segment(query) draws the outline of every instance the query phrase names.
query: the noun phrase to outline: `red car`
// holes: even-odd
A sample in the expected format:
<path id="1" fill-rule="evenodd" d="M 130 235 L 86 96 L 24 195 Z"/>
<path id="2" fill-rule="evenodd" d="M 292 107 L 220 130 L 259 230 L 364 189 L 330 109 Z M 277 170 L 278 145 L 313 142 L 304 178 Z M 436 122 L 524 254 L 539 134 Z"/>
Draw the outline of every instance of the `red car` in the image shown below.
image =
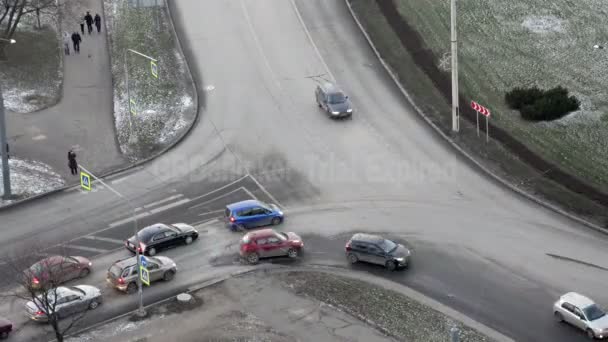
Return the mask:
<path id="1" fill-rule="evenodd" d="M 258 262 L 260 258 L 276 257 L 281 256 L 287 256 L 291 258 L 296 258 L 303 248 L 304 244 L 301 238 L 296 234 L 292 232 L 282 233 L 269 228 L 255 231 L 247 233 L 241 240 L 240 249 L 240 253 L 241 257 L 245 258 L 249 263 L 254 264 Z"/>
<path id="2" fill-rule="evenodd" d="M 79 278 L 83 278 L 91 273 L 92 263 L 86 258 L 78 256 L 51 256 L 39 261 L 23 272 L 24 280 L 31 283 L 31 289 L 39 289 L 43 287 L 50 286 L 54 287 L 73 279 Z"/>
<path id="3" fill-rule="evenodd" d="M 12 330 L 13 326 L 12 322 L 6 319 L 2 318 L 0 318 L 0 338 L 2 339 L 4 339 L 8 338 L 9 335 Z"/>

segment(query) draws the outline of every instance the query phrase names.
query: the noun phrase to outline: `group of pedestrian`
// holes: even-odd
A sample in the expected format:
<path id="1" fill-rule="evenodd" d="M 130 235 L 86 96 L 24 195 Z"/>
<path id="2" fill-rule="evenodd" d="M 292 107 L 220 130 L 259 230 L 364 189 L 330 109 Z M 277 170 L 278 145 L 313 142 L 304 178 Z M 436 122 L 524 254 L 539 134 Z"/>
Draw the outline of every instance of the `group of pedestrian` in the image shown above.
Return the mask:
<path id="1" fill-rule="evenodd" d="M 101 17 L 98 13 L 93 17 L 88 10 L 82 19 L 81 19 L 80 23 L 80 27 L 82 35 L 76 31 L 75 31 L 70 35 L 67 31 L 63 33 L 63 39 L 65 54 L 69 56 L 70 52 L 69 42 L 70 38 L 73 44 L 73 48 L 76 54 L 80 54 L 80 43 L 82 42 L 82 38 L 85 34 L 85 24 L 86 24 L 89 35 L 91 35 L 93 30 L 93 24 L 95 24 L 98 34 L 101 32 Z"/>

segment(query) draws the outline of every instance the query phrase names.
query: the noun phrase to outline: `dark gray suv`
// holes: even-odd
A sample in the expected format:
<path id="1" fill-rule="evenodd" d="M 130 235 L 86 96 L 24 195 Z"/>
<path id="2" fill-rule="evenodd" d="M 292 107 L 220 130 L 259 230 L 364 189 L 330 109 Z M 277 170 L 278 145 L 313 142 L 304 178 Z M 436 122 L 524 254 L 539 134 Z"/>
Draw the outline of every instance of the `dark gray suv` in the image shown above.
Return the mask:
<path id="1" fill-rule="evenodd" d="M 315 93 L 316 101 L 319 107 L 325 110 L 331 118 L 343 118 L 345 117 L 352 118 L 352 112 L 353 112 L 351 104 L 347 96 L 338 87 L 331 83 L 325 83 L 317 86 Z"/>
<path id="2" fill-rule="evenodd" d="M 392 271 L 400 267 L 407 267 L 410 261 L 411 253 L 409 249 L 402 245 L 392 241 L 376 235 L 357 233 L 350 238 L 345 247 L 346 251 L 346 256 L 350 263 L 354 264 L 360 261 L 381 265 Z"/>

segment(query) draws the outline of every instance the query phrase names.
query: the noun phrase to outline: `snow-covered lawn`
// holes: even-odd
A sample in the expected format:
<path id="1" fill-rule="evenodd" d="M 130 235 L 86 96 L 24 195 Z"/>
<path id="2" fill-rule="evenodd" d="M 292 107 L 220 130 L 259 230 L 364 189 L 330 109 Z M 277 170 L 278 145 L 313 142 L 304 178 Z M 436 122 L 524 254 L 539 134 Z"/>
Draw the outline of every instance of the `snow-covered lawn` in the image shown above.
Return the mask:
<path id="1" fill-rule="evenodd" d="M 10 170 L 11 190 L 12 194 L 16 196 L 15 200 L 18 200 L 51 191 L 65 185 L 64 179 L 49 166 L 41 162 L 11 158 L 9 161 Z M 4 194 L 3 179 L 2 174 L 0 171 L 0 194 Z M 11 203 L 11 200 L 4 201 L 0 198 L 0 206 Z M 0 168 L 2 164 L 0 160 Z"/>
<path id="2" fill-rule="evenodd" d="M 459 58 L 459 72 L 461 89 L 469 100 L 474 100 L 491 109 L 494 122 L 507 129 L 537 152 L 566 170 L 582 177 L 608 191 L 608 101 L 606 95 L 608 80 L 606 73 L 608 66 L 608 49 L 593 49 L 594 44 L 608 46 L 608 25 L 604 22 L 608 8 L 608 2 L 600 0 L 512 0 L 508 1 L 492 0 L 467 0 L 458 2 Z M 514 87 L 534 85 L 548 89 L 562 84 L 581 100 L 581 110 L 553 122 L 545 123 L 529 123 L 520 119 L 519 113 L 509 110 L 504 101 L 504 93 Z M 396 0 L 400 13 L 421 35 L 428 46 L 437 56 L 437 64 L 449 70 L 449 63 L 444 63 L 450 52 L 449 33 L 450 13 L 448 0 Z"/>
<path id="3" fill-rule="evenodd" d="M 164 6 L 135 8 L 127 6 L 128 2 L 119 0 L 105 0 L 104 3 L 111 46 L 112 70 L 115 90 L 114 97 L 115 122 L 122 151 L 128 156 L 134 159 L 146 158 L 178 139 L 190 126 L 195 121 L 196 111 L 194 100 L 194 88 L 189 76 L 184 57 L 180 52 L 171 25 L 169 15 Z M 150 60 L 132 53 L 128 55 L 129 67 L 129 86 L 131 103 L 133 114 L 129 114 L 125 80 L 124 58 L 127 48 L 141 52 L 158 60 L 158 79 L 152 75 Z"/>
<path id="4" fill-rule="evenodd" d="M 0 61 L 0 79 L 6 108 L 17 113 L 28 113 L 49 107 L 58 102 L 60 96 L 63 77 L 61 54 L 56 18 L 49 14 L 42 14 L 41 19 L 42 29 L 36 28 L 35 15 L 25 15 L 21 21 L 14 37 L 17 43 L 7 47 L 7 61 Z"/>

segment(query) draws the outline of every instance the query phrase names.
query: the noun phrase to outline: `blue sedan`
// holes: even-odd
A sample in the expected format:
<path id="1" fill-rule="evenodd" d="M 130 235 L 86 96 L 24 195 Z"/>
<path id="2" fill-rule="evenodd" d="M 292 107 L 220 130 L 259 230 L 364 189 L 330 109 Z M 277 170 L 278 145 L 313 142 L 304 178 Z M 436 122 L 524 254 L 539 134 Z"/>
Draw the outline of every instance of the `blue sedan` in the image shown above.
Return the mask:
<path id="1" fill-rule="evenodd" d="M 226 223 L 233 231 L 269 225 L 278 225 L 284 220 L 284 213 L 274 204 L 269 204 L 256 200 L 247 200 L 228 205 L 225 210 L 225 215 Z"/>

